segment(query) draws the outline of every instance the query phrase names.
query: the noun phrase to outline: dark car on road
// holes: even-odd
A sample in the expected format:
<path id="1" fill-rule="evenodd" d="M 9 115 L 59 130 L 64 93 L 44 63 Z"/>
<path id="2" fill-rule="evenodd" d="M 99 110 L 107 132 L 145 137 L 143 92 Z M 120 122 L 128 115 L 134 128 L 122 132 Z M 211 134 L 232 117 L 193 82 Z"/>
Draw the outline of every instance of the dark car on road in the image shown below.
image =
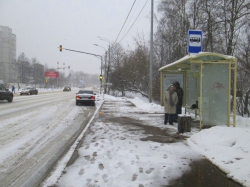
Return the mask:
<path id="1" fill-rule="evenodd" d="M 71 88 L 69 86 L 65 86 L 63 89 L 63 91 L 71 91 Z"/>
<path id="2" fill-rule="evenodd" d="M 7 89 L 5 87 L 3 84 L 0 84 L 0 100 L 7 100 L 8 102 L 12 102 L 13 100 L 14 94 Z"/>
<path id="3" fill-rule="evenodd" d="M 87 104 L 93 106 L 95 106 L 95 93 L 91 90 L 79 90 L 77 94 L 76 92 L 76 105 L 80 104 L 78 103 Z"/>
<path id="4" fill-rule="evenodd" d="M 38 94 L 38 90 L 36 88 L 28 86 L 29 87 L 26 87 L 22 89 L 21 88 L 20 95 L 33 95 L 33 94 L 37 95 Z"/>

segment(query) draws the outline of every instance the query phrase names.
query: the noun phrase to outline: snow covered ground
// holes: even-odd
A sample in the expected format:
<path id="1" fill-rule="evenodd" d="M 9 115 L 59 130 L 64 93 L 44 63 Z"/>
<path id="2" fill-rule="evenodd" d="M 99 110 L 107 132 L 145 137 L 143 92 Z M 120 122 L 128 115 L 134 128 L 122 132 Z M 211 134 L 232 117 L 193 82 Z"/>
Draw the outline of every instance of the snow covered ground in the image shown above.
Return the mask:
<path id="1" fill-rule="evenodd" d="M 245 118 L 237 116 L 237 127 L 218 126 L 200 131 L 193 129 L 190 133 L 183 133 L 190 138 L 183 142 L 169 143 L 160 143 L 149 141 L 141 141 L 140 139 L 146 136 L 138 128 L 133 131 L 129 131 L 122 126 L 112 123 L 107 124 L 92 118 L 89 124 L 90 133 L 86 134 L 84 141 L 78 151 L 79 157 L 72 165 L 65 167 L 68 158 L 73 151 L 66 156 L 59 164 L 55 172 L 44 184 L 44 186 L 53 185 L 64 169 L 63 174 L 56 184 L 57 186 L 62 187 L 99 186 L 103 187 L 120 186 L 156 186 L 167 185 L 171 179 L 179 178 L 185 171 L 189 170 L 189 163 L 194 160 L 204 157 L 208 159 L 226 173 L 228 177 L 246 186 L 250 186 L 250 166 L 249 162 L 250 158 L 250 147 L 248 144 L 250 141 L 250 118 Z M 106 95 L 104 96 L 105 101 L 117 101 L 115 107 L 110 105 L 105 106 L 107 111 L 109 106 L 111 111 L 119 111 L 118 117 L 121 117 L 128 113 L 138 119 L 138 112 L 159 113 L 163 113 L 163 107 L 156 104 L 150 103 L 145 99 L 136 97 L 132 99 L 126 98 L 118 98 Z M 163 118 L 159 117 L 160 121 L 155 121 L 154 126 L 162 128 L 172 128 L 176 131 L 176 126 L 163 126 Z M 131 107 L 118 104 L 129 100 L 137 106 Z M 102 103 L 101 101 L 96 104 L 98 109 Z M 79 141 L 72 146 L 73 150 Z M 102 114 L 97 113 L 97 117 Z M 148 121 L 150 121 L 150 116 L 148 116 Z M 140 120 L 147 120 L 145 118 Z"/>

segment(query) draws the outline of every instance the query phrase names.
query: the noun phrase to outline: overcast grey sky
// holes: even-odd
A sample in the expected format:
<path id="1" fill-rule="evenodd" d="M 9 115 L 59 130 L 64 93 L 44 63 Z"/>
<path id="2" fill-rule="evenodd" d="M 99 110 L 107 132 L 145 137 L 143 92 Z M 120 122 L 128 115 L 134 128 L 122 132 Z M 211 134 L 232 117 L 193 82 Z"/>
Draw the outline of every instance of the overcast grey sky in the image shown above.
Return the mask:
<path id="1" fill-rule="evenodd" d="M 67 51 L 59 52 L 58 46 L 61 45 L 65 48 L 101 55 L 106 51 L 103 48 L 92 45 L 97 44 L 108 49 L 108 43 L 97 38 L 98 35 L 111 41 L 111 43 L 115 41 L 130 10 L 135 0 L 0 0 L 0 25 L 10 27 L 17 38 L 17 57 L 23 52 L 29 59 L 36 57 L 39 62 L 43 64 L 47 63 L 50 68 L 56 68 L 59 61 L 60 68 L 64 62 L 66 66 L 70 66 L 73 71 L 81 71 L 92 74 L 100 74 L 100 60 L 96 57 L 84 54 Z M 133 47 L 133 37 L 140 33 L 144 33 L 146 39 L 149 39 L 150 31 L 150 18 L 151 0 L 137 0 L 129 17 L 118 39 L 119 42 L 135 20 L 145 3 L 147 3 L 140 16 L 130 31 L 121 43 L 125 49 L 129 46 Z M 160 0 L 155 0 L 155 11 Z"/>

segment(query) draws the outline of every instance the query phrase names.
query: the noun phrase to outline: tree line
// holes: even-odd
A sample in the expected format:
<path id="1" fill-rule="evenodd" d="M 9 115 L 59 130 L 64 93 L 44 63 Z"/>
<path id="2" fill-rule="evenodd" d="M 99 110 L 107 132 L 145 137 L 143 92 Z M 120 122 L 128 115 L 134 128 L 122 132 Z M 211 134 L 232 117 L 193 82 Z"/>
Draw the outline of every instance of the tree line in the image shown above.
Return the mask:
<path id="1" fill-rule="evenodd" d="M 154 23 L 158 26 L 154 33 L 153 60 L 153 101 L 160 101 L 160 81 L 159 68 L 175 61 L 187 55 L 187 33 L 189 29 L 194 30 L 201 30 L 203 34 L 202 49 L 206 52 L 212 52 L 235 56 L 238 62 L 237 90 L 241 91 L 242 95 L 241 97 L 244 101 L 243 108 L 248 107 L 248 99 L 243 99 L 250 94 L 249 88 L 250 88 L 250 35 L 250 0 L 163 0 L 158 4 L 157 11 L 157 15 L 154 16 Z M 111 88 L 113 92 L 118 91 L 124 94 L 125 91 L 133 91 L 141 94 L 148 98 L 149 84 L 149 41 L 145 39 L 144 34 L 139 34 L 134 38 L 135 44 L 134 49 L 125 50 L 120 44 L 113 44 L 110 50 L 110 63 L 104 67 L 109 69 L 109 79 L 113 84 Z"/>
<path id="2" fill-rule="evenodd" d="M 19 85 L 23 84 L 28 85 L 33 85 L 36 87 L 54 88 L 66 86 L 66 85 L 74 87 L 79 87 L 92 86 L 94 85 L 99 86 L 98 74 L 94 75 L 85 73 L 82 71 L 70 71 L 70 73 L 66 76 L 65 72 L 53 67 L 50 67 L 46 64 L 41 64 L 35 57 L 30 59 L 24 54 L 26 53 L 21 53 L 18 57 L 15 66 L 16 71 L 15 82 Z M 45 72 L 48 71 L 58 71 L 59 73 L 59 78 L 57 79 L 49 79 L 47 83 L 45 80 Z"/>

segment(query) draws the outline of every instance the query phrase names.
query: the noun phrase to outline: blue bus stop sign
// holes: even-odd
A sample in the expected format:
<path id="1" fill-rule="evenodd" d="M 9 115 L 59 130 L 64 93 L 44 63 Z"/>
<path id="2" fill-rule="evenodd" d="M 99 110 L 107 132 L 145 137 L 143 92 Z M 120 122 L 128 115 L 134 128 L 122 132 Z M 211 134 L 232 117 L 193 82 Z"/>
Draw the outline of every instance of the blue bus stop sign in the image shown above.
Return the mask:
<path id="1" fill-rule="evenodd" d="M 198 53 L 202 51 L 202 31 L 198 30 L 189 30 L 188 33 L 188 53 Z"/>

